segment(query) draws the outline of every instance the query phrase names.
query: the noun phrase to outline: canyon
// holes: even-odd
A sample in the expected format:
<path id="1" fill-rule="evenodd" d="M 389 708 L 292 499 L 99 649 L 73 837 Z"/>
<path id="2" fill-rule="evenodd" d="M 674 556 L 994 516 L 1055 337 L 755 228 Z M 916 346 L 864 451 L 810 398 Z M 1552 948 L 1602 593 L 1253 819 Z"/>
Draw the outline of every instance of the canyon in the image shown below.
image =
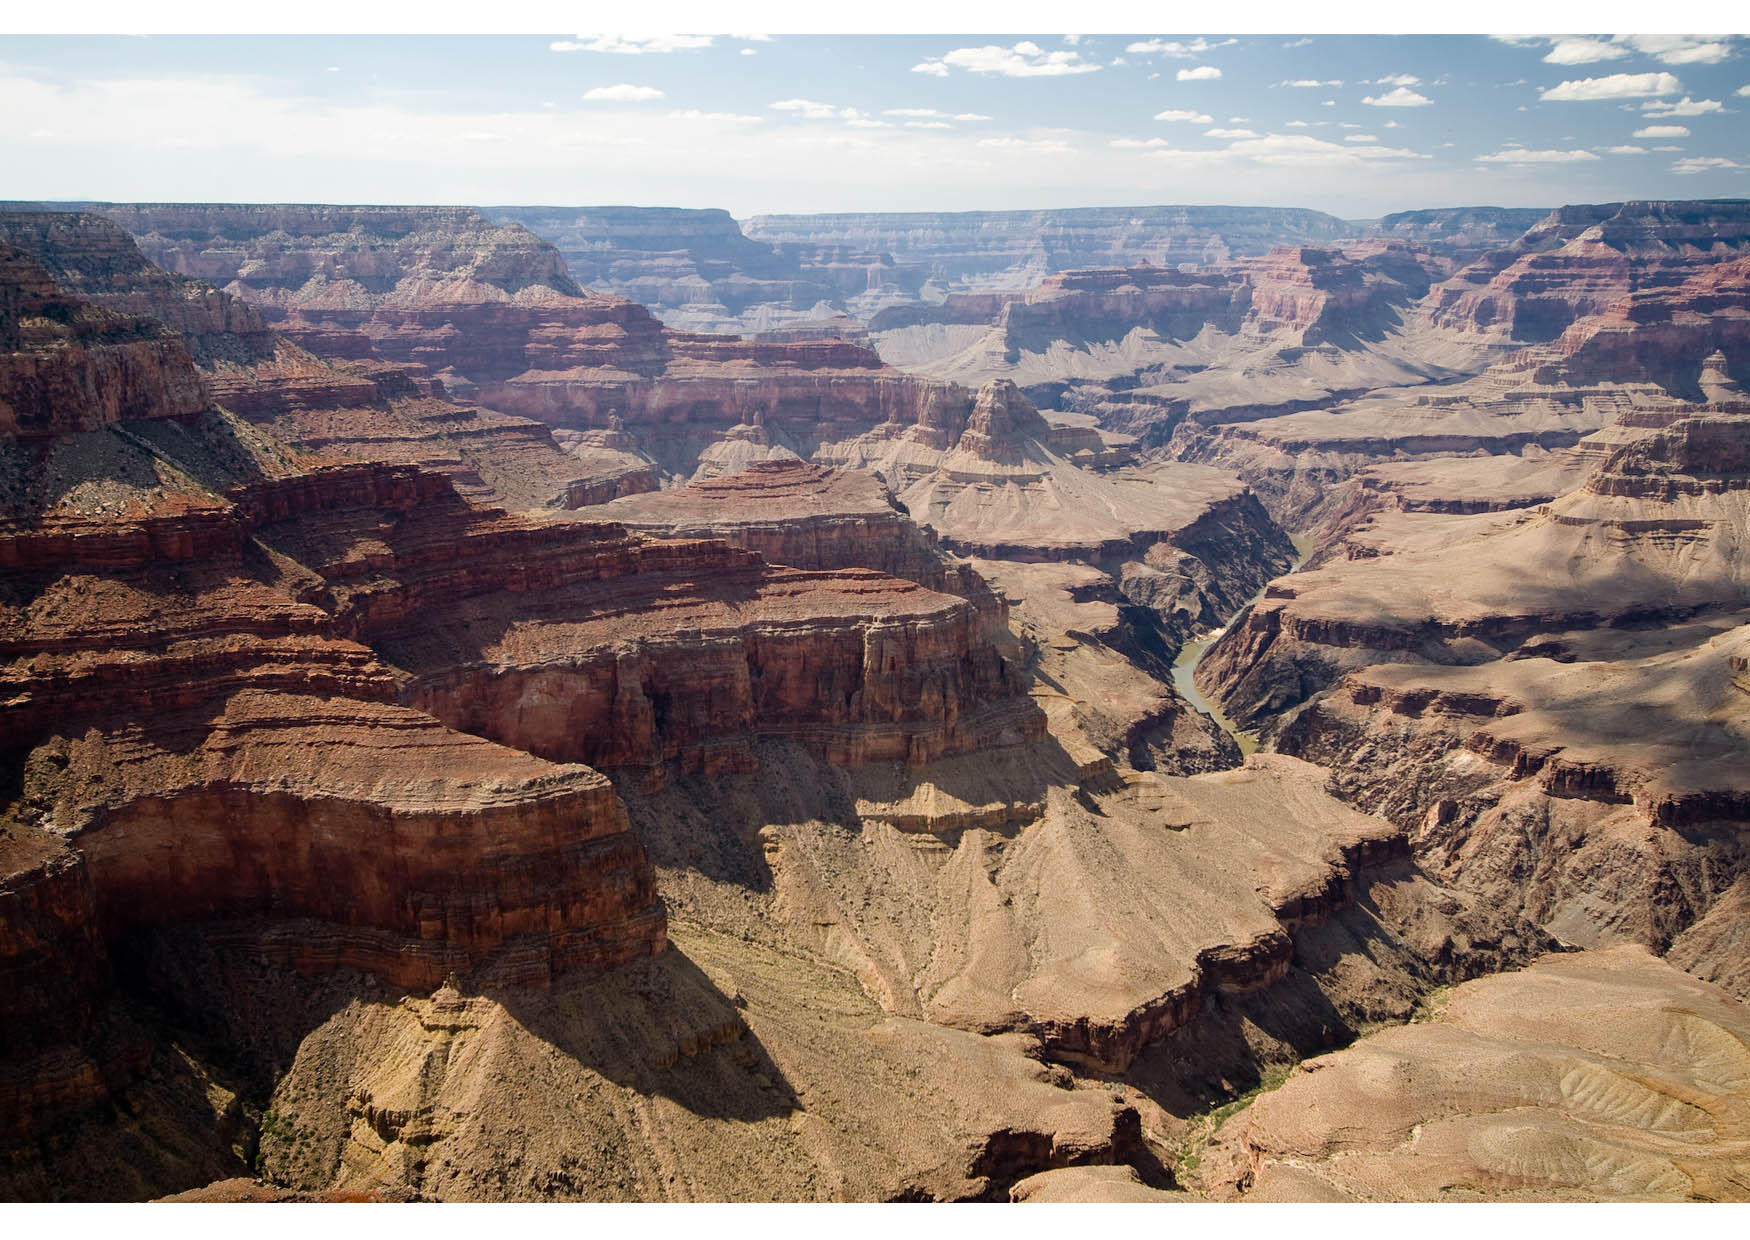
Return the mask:
<path id="1" fill-rule="evenodd" d="M 756 218 L 682 209 L 77 203 L 0 206 L 0 990 L 0 1198 L 220 1200 L 1745 1200 L 1750 695 L 1750 206 L 1724 201 L 1406 211 L 1366 224 L 1290 209 L 1182 207 Z"/>

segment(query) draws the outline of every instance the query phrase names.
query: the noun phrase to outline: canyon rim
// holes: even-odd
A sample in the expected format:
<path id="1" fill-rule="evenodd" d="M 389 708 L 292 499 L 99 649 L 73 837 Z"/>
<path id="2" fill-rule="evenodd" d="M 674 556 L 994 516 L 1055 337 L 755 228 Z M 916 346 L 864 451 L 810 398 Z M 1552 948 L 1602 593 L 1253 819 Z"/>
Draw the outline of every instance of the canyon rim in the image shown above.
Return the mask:
<path id="1" fill-rule="evenodd" d="M 0 1203 L 225 1202 L 1745 1203 L 1750 1200 L 1750 193 L 1750 43 L 1735 35 L 1253 35 L 417 36 L 409 59 L 368 38 L 0 36 L 7 200 L 0 203 Z"/>

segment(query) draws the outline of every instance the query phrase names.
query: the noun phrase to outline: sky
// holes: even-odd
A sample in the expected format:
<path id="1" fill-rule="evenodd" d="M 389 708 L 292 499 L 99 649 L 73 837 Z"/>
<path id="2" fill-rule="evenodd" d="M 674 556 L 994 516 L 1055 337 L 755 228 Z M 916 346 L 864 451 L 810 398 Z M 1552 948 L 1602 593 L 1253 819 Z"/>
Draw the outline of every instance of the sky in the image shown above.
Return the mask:
<path id="1" fill-rule="evenodd" d="M 777 212 L 1010 209 L 1171 203 L 1303 206 L 1358 219 L 1409 208 L 1477 204 L 1536 206 L 1642 198 L 1750 197 L 1750 40 L 1729 36 L 832 35 L 597 36 L 566 34 L 476 36 L 3 36 L 0 50 L 0 199 L 720 206 L 738 217 Z"/>

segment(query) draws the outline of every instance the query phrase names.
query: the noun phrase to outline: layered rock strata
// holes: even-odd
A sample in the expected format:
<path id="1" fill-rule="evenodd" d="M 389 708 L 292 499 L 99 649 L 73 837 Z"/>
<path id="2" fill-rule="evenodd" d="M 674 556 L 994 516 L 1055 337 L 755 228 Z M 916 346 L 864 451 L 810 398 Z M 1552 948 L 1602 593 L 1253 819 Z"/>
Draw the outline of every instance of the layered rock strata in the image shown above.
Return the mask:
<path id="1" fill-rule="evenodd" d="M 1584 946 L 1628 939 L 1664 952 L 1691 925 L 1707 919 L 1743 871 L 1747 797 L 1740 771 L 1749 701 L 1737 681 L 1748 594 L 1742 571 L 1750 404 L 1737 397 L 1673 417 L 1649 408 L 1615 429 L 1616 442 L 1581 486 L 1547 505 L 1466 515 L 1379 509 L 1360 519 L 1313 569 L 1271 589 L 1211 652 L 1199 676 L 1237 719 L 1275 729 L 1279 748 L 1331 765 L 1343 796 L 1412 828 L 1429 870 L 1516 906 L 1566 941 Z M 1722 968 L 1700 949 L 1691 957 L 1699 968 Z"/>
<path id="2" fill-rule="evenodd" d="M 17 1006 L 5 1024 L 9 1141 L 71 1124 L 164 1056 L 115 984 L 110 955 L 190 923 L 257 960 L 319 977 L 361 970 L 394 986 L 427 990 L 452 973 L 511 988 L 660 953 L 666 933 L 651 869 L 606 778 L 576 760 L 634 769 L 652 786 L 670 767 L 747 766 L 755 739 L 782 735 L 840 762 L 911 761 L 1038 734 L 1044 723 L 990 637 L 991 618 L 969 603 L 875 571 L 779 569 L 720 540 L 643 538 L 616 524 L 510 514 L 468 502 L 450 478 L 402 463 L 319 464 L 212 401 L 261 399 L 260 382 L 224 386 L 233 362 L 198 370 L 182 338 L 153 320 L 121 320 L 158 350 L 153 382 L 94 414 L 35 421 L 0 445 L 1 628 L 8 633 L 0 732 L 10 766 L 0 904 L 0 963 Z M 26 324 L 112 324 L 119 316 L 72 297 L 14 251 L 0 337 L 20 343 L 0 371 L 36 373 Z M 83 344 L 59 349 L 101 376 L 108 355 Z"/>
<path id="3" fill-rule="evenodd" d="M 1156 206 L 1129 208 L 1084 208 L 1054 211 L 756 216 L 742 223 L 746 236 L 786 249 L 830 244 L 892 255 L 898 263 L 923 265 L 941 291 L 1025 287 L 1056 271 L 1144 261 L 1163 268 L 1183 263 L 1208 264 L 1232 257 L 1256 255 L 1282 243 L 1334 241 L 1353 232 L 1342 220 L 1314 211 L 1278 208 Z"/>

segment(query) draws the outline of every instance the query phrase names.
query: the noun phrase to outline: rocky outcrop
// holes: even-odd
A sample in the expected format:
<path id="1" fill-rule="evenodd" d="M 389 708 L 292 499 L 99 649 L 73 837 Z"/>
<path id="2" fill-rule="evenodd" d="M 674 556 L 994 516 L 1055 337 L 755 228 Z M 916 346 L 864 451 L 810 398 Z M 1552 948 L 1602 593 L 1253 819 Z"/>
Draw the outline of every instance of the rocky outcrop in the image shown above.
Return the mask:
<path id="1" fill-rule="evenodd" d="M 195 361 L 203 366 L 222 361 L 245 364 L 271 358 L 276 345 L 256 307 L 219 290 L 201 280 L 175 276 L 148 261 L 122 229 L 95 212 L 37 212 L 0 212 L 0 240 L 30 254 L 67 293 L 119 314 L 144 315 L 158 320 L 183 336 Z"/>
<path id="2" fill-rule="evenodd" d="M 1173 617 L 1173 641 L 1183 640 L 1197 620 L 1216 624 L 1223 600 L 1199 597 L 1198 582 L 1210 584 L 1199 553 L 1234 570 L 1242 599 L 1287 565 L 1291 549 L 1250 495 L 1229 475 L 1195 466 L 1164 464 L 1099 469 L 1083 467 L 1080 428 L 1051 426 L 1011 382 L 997 380 L 981 388 L 969 413 L 938 407 L 910 426 L 889 423 L 868 434 L 819 449 L 816 459 L 874 471 L 885 480 L 907 512 L 955 553 L 1011 562 L 1086 562 L 1125 580 L 1134 602 L 1159 605 L 1162 617 Z M 1238 542 L 1197 532 L 1207 518 L 1205 531 L 1248 531 Z"/>
<path id="3" fill-rule="evenodd" d="M 145 417 L 189 417 L 207 407 L 210 397 L 181 337 L 154 319 L 104 310 L 64 293 L 31 255 L 0 241 L 0 363 L 0 436 L 43 439 Z"/>
<path id="4" fill-rule="evenodd" d="M 752 463 L 744 472 L 698 480 L 686 486 L 614 502 L 600 514 L 633 530 L 690 538 L 720 538 L 756 553 L 770 563 L 815 570 L 867 568 L 912 581 L 931 589 L 966 597 L 987 599 L 993 612 L 1000 606 L 973 573 L 940 553 L 930 532 L 917 526 L 874 475 L 807 463 L 793 458 Z"/>
<path id="5" fill-rule="evenodd" d="M 1285 330 L 1297 334 L 1301 347 L 1379 339 L 1396 323 L 1401 310 L 1425 294 L 1437 268 L 1428 252 L 1399 242 L 1368 242 L 1344 250 L 1308 247 L 1278 249 L 1245 265 L 1250 291 L 1248 325 L 1252 331 L 1265 334 Z"/>
<path id="6" fill-rule="evenodd" d="M 266 327 L 256 306 L 190 276 L 173 276 L 144 259 L 126 233 L 106 217 L 91 212 L 0 213 L 0 233 L 10 236 L 86 303 L 85 318 L 105 312 L 146 315 L 175 326 L 200 369 L 195 380 L 211 400 L 269 430 L 276 440 L 317 460 L 342 459 L 410 463 L 448 474 L 468 494 L 481 500 L 532 507 L 574 504 L 590 499 L 595 480 L 565 458 L 541 424 L 450 400 L 441 383 L 375 358 L 368 339 L 351 332 L 327 362 Z M 66 396 L 63 404 L 91 416 L 112 398 L 93 393 Z M 151 395 L 143 399 L 155 408 L 196 407 L 191 396 L 170 402 Z M 104 369 L 87 367 L 84 373 L 101 379 Z"/>
<path id="7" fill-rule="evenodd" d="M 1440 289 L 1429 312 L 1437 323 L 1532 344 L 1557 340 L 1579 319 L 1610 312 L 1636 292 L 1680 282 L 1699 268 L 1742 254 L 1750 247 L 1750 213 L 1740 201 L 1642 202 L 1564 207 L 1552 212 L 1509 246 L 1493 251 L 1459 272 Z"/>

